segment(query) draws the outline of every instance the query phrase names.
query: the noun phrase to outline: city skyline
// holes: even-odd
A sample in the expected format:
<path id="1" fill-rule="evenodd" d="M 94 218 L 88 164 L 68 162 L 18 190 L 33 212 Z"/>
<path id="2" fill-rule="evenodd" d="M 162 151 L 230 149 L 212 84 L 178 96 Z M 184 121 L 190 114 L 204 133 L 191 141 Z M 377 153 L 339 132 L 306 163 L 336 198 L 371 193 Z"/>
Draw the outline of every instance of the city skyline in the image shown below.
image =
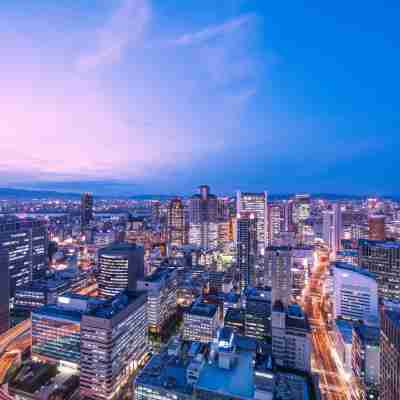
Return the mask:
<path id="1" fill-rule="evenodd" d="M 0 123 L 3 138 L 0 187 L 46 188 L 80 182 L 125 183 L 135 188 L 137 194 L 156 193 L 191 193 L 195 183 L 208 182 L 216 193 L 233 193 L 236 189 L 285 193 L 295 192 L 398 195 L 398 178 L 393 167 L 397 159 L 393 148 L 400 142 L 397 133 L 399 121 L 393 99 L 400 84 L 396 74 L 400 61 L 393 56 L 398 14 L 392 1 L 382 6 L 354 3 L 345 6 L 322 4 L 314 9 L 300 5 L 270 4 L 241 1 L 197 2 L 134 0 L 101 1 L 93 3 L 40 0 L 20 7 L 13 1 L 2 5 L 0 33 L 5 41 L 1 97 L 5 116 Z"/>

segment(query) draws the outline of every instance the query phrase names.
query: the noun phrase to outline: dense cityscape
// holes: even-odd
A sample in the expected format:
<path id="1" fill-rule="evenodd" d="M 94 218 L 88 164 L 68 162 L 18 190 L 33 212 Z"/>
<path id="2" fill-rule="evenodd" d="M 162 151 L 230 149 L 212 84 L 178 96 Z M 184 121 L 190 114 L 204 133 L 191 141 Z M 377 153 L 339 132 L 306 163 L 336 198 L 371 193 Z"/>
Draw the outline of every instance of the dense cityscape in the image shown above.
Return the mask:
<path id="1" fill-rule="evenodd" d="M 297 400 L 399 400 L 400 393 L 400 202 L 386 198 L 326 198 L 304 194 L 274 197 L 266 192 L 238 192 L 231 196 L 218 196 L 205 184 L 193 196 L 143 200 L 99 198 L 87 192 L 79 199 L 5 199 L 1 201 L 0 238 L 1 297 L 0 378 L 2 399 L 85 399 L 186 400 L 190 399 Z"/>

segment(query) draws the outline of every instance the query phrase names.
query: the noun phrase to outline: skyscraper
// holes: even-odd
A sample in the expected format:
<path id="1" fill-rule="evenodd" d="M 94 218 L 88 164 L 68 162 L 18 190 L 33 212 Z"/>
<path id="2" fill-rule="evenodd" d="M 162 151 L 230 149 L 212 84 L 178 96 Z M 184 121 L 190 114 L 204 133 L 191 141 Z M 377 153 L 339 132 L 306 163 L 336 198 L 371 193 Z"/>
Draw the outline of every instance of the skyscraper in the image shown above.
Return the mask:
<path id="1" fill-rule="evenodd" d="M 249 286 L 255 286 L 255 265 L 257 253 L 257 219 L 255 213 L 244 212 L 238 215 L 237 220 L 237 263 L 240 274 L 240 289 L 243 290 Z"/>
<path id="2" fill-rule="evenodd" d="M 290 303 L 292 288 L 292 268 L 293 264 L 292 251 L 291 247 L 281 246 L 271 246 L 266 249 L 265 258 L 265 281 L 272 289 L 272 306 L 279 300 L 285 308 Z"/>
<path id="3" fill-rule="evenodd" d="M 141 362 L 148 352 L 147 337 L 148 325 L 146 307 L 146 293 L 125 291 L 106 304 L 88 311 L 82 316 L 81 325 L 80 391 L 82 398 L 88 398 L 98 400 L 103 400 L 115 399 L 123 386 Z"/>
<path id="4" fill-rule="evenodd" d="M 93 218 L 93 198 L 92 194 L 88 193 L 83 193 L 81 199 L 81 224 L 82 230 L 85 229 Z"/>
<path id="5" fill-rule="evenodd" d="M 342 225 L 340 204 L 332 204 L 332 210 L 327 210 L 323 212 L 323 239 L 327 245 L 331 253 L 333 258 L 336 258 L 336 254 L 341 248 Z"/>
<path id="6" fill-rule="evenodd" d="M 201 185 L 199 188 L 200 193 L 192 196 L 189 201 L 189 220 L 190 224 L 199 224 L 207 222 L 216 222 L 218 215 L 218 200 L 216 196 L 210 193 L 210 188 L 206 185 Z"/>
<path id="7" fill-rule="evenodd" d="M 269 232 L 268 235 L 268 245 L 277 245 L 281 238 L 281 234 L 284 230 L 285 221 L 284 214 L 285 216 L 285 211 L 283 203 L 269 203 L 268 206 L 268 224 L 267 224 Z"/>
<path id="8" fill-rule="evenodd" d="M 310 208 L 310 195 L 308 194 L 297 194 L 295 197 L 293 205 L 293 221 L 297 224 L 302 222 L 309 218 L 311 209 Z"/>
<path id="9" fill-rule="evenodd" d="M 0 332 L 7 330 L 9 325 L 9 309 L 14 307 L 14 299 L 16 288 L 29 283 L 34 279 L 38 279 L 42 278 L 46 275 L 47 265 L 47 253 L 48 241 L 47 228 L 46 224 L 42 221 L 31 219 L 21 219 L 14 217 L 0 218 L 0 308 Z"/>
<path id="10" fill-rule="evenodd" d="M 386 237 L 385 232 L 385 216 L 383 215 L 370 215 L 368 219 L 368 227 L 369 229 L 368 234 L 368 238 L 371 240 L 385 240 Z"/>
<path id="11" fill-rule="evenodd" d="M 381 314 L 381 325 L 380 348 L 380 400 L 396 400 L 400 399 L 400 311 L 396 310 L 382 309 Z"/>
<path id="12" fill-rule="evenodd" d="M 168 209 L 167 221 L 168 241 L 171 246 L 182 246 L 185 242 L 185 226 L 184 207 L 181 199 L 175 197 L 170 203 Z"/>
<path id="13" fill-rule="evenodd" d="M 381 241 L 359 240 L 358 249 L 358 265 L 363 268 L 374 274 L 378 283 L 379 296 L 387 300 L 400 300 L 400 242 L 396 241 Z"/>
<path id="14" fill-rule="evenodd" d="M 248 213 L 252 213 L 255 215 L 257 222 L 256 232 L 257 244 L 257 251 L 258 255 L 264 255 L 265 248 L 267 244 L 268 236 L 268 222 L 267 215 L 268 211 L 267 207 L 268 203 L 268 199 L 267 192 L 257 193 L 253 193 L 237 191 L 237 200 L 236 204 L 237 208 L 237 214 Z"/>
<path id="15" fill-rule="evenodd" d="M 136 290 L 137 281 L 144 278 L 144 248 L 135 244 L 122 244 L 114 244 L 100 250 L 99 253 L 99 274 L 97 279 L 98 283 L 99 296 L 103 298 L 111 298 L 117 295 L 126 289 L 132 290 Z"/>

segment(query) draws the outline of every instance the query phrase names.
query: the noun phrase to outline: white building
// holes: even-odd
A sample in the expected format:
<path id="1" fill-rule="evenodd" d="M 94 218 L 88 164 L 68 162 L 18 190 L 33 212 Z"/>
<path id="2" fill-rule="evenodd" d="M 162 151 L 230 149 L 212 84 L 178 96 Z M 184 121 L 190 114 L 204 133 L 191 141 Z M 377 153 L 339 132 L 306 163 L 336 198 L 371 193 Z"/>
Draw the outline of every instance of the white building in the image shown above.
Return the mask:
<path id="1" fill-rule="evenodd" d="M 336 257 L 336 253 L 341 249 L 342 227 L 341 209 L 339 204 L 332 204 L 332 210 L 327 210 L 323 212 L 323 239 L 326 244 L 329 248 L 333 259 L 337 258 Z"/>
<path id="2" fill-rule="evenodd" d="M 256 215 L 257 225 L 257 247 L 259 255 L 263 255 L 265 248 L 267 244 L 268 236 L 268 206 L 268 197 L 267 192 L 255 193 L 237 191 L 237 214 L 245 212 L 253 213 Z"/>
<path id="3" fill-rule="evenodd" d="M 373 275 L 367 271 L 350 264 L 336 262 L 333 271 L 333 317 L 346 319 L 356 321 L 362 321 L 373 326 L 378 323 L 378 288 L 377 283 Z"/>

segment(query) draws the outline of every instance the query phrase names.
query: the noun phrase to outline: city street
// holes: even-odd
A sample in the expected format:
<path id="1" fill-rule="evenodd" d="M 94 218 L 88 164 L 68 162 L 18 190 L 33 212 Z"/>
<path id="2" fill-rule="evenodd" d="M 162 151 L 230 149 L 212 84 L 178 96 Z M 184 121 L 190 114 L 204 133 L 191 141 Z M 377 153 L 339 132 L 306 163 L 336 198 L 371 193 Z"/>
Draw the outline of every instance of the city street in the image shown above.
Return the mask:
<path id="1" fill-rule="evenodd" d="M 304 293 L 303 300 L 303 305 L 309 319 L 312 329 L 312 344 L 313 348 L 312 361 L 312 366 L 313 372 L 318 373 L 320 377 L 320 387 L 323 400 L 359 400 L 358 390 L 353 384 L 353 382 L 348 381 L 344 371 L 340 364 L 336 362 L 337 357 L 334 354 L 335 349 L 330 336 L 327 324 L 324 320 L 322 310 L 322 290 L 329 262 L 323 262 L 319 261 Z"/>

